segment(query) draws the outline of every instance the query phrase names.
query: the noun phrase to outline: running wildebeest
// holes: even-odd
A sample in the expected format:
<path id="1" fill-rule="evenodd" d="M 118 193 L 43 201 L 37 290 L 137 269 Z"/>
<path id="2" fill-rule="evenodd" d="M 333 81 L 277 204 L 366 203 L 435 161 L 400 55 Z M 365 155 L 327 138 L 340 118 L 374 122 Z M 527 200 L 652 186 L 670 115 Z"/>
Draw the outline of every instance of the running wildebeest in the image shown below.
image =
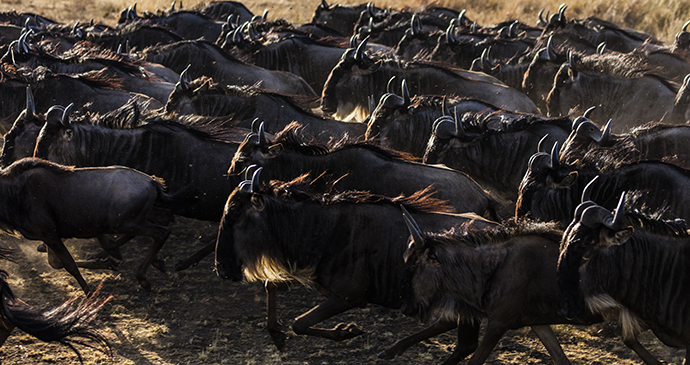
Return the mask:
<path id="1" fill-rule="evenodd" d="M 172 216 L 166 211 L 174 202 L 174 197 L 167 194 L 160 180 L 132 169 L 123 167 L 91 168 L 75 168 L 61 165 L 35 158 L 24 158 L 0 171 L 0 183 L 2 187 L 0 219 L 0 228 L 7 233 L 20 235 L 27 239 L 43 241 L 47 245 L 49 265 L 56 269 L 65 268 L 78 282 L 84 292 L 90 295 L 91 289 L 80 273 L 77 264 L 63 243 L 62 238 L 87 238 L 98 237 L 103 249 L 115 257 L 120 256 L 118 247 L 102 236 L 109 233 L 120 233 L 129 236 L 150 236 L 153 241 L 146 256 L 137 270 L 135 276 L 140 285 L 150 291 L 150 283 L 146 280 L 145 272 L 156 259 L 156 255 L 170 233 L 169 221 Z M 155 223 L 147 219 L 147 215 L 160 222 L 165 224 Z"/>
<path id="2" fill-rule="evenodd" d="M 350 191 L 342 193 L 313 193 L 313 187 L 304 175 L 287 183 L 272 181 L 270 185 L 261 185 L 258 180 L 260 169 L 253 173 L 252 181 L 243 181 L 229 197 L 219 231 L 216 249 L 216 267 L 218 276 L 235 280 L 264 281 L 275 283 L 296 281 L 308 285 L 314 285 L 329 298 L 298 318 L 293 325 L 294 333 L 338 340 L 344 340 L 365 333 L 354 324 L 328 329 L 312 327 L 324 320 L 355 307 L 364 307 L 368 302 L 399 309 L 401 302 L 402 259 L 407 235 L 404 222 L 399 213 L 400 204 L 419 214 L 419 220 L 436 229 L 465 226 L 485 227 L 495 224 L 474 214 L 458 214 L 446 213 L 452 210 L 445 202 L 432 198 L 430 188 L 407 197 L 390 198 L 361 191 Z M 268 330 L 277 346 L 282 349 L 284 338 L 278 327 L 276 315 L 269 309 Z M 454 328 L 456 323 L 442 325 L 432 336 Z M 271 303 L 269 290 L 269 307 Z"/>
<path id="3" fill-rule="evenodd" d="M 660 218 L 666 213 L 662 209 L 651 214 L 629 206 L 623 193 L 614 212 L 598 205 L 587 198 L 577 207 L 575 216 L 563 237 L 558 265 L 558 302 L 561 313 L 571 318 L 578 318 L 589 313 L 601 314 L 608 319 L 615 319 L 621 323 L 624 341 L 635 341 L 637 335 L 648 326 L 665 345 L 688 349 L 690 342 L 690 330 L 686 308 L 688 300 L 686 288 L 690 283 L 687 266 L 690 237 L 685 220 Z M 649 354 L 644 360 L 646 364 L 661 364 Z M 689 358 L 686 350 L 686 363 Z"/>
<path id="4" fill-rule="evenodd" d="M 548 351 L 555 364 L 570 364 L 549 325 L 563 323 L 585 324 L 602 321 L 598 315 L 585 316 L 576 321 L 567 318 L 560 313 L 556 304 L 557 277 L 555 268 L 558 261 L 560 240 L 563 232 L 557 229 L 555 224 L 523 220 L 511 221 L 499 226 L 465 231 L 452 230 L 439 233 L 433 230 L 423 233 L 409 212 L 403 212 L 411 235 L 409 247 L 405 253 L 406 276 L 412 295 L 402 295 L 405 300 L 402 311 L 412 314 L 419 314 L 423 321 L 430 318 L 463 323 L 478 323 L 484 318 L 488 319 L 484 336 L 468 364 L 483 364 L 506 331 L 530 325 Z M 628 345 L 642 357 L 649 354 L 637 341 L 628 341 Z M 455 364 L 468 354 L 455 355 L 444 364 Z"/>
<path id="5" fill-rule="evenodd" d="M 349 142 L 337 143 L 329 147 L 299 135 L 299 124 L 293 122 L 271 140 L 263 136 L 263 132 L 249 134 L 237 150 L 228 173 L 235 176 L 240 174 L 250 165 L 265 167 L 264 178 L 288 181 L 308 172 L 314 176 L 324 175 L 324 183 L 338 180 L 334 186 L 338 191 L 355 190 L 362 190 L 390 197 L 401 195 L 409 196 L 420 190 L 432 186 L 436 193 L 435 197 L 447 201 L 457 213 L 472 212 L 491 219 L 496 219 L 495 201 L 482 187 L 464 173 L 441 166 L 432 166 L 411 161 L 408 155 L 367 143 Z"/>

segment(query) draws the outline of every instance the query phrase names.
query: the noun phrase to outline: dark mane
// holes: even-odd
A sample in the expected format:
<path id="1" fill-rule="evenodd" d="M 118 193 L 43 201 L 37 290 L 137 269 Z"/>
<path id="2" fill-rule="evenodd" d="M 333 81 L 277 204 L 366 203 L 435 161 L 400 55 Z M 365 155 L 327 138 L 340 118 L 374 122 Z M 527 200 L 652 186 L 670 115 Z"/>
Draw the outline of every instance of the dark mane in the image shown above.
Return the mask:
<path id="1" fill-rule="evenodd" d="M 362 142 L 356 140 L 354 141 L 347 139 L 334 140 L 326 146 L 312 139 L 308 139 L 299 133 L 302 126 L 296 122 L 292 122 L 277 134 L 273 142 L 282 144 L 284 148 L 292 150 L 310 156 L 326 154 L 352 148 L 360 148 L 368 150 L 386 159 L 395 159 L 409 161 L 414 160 L 414 157 L 406 153 L 397 151 L 372 144 L 366 141 Z"/>
<path id="2" fill-rule="evenodd" d="M 639 162 L 641 159 L 641 152 L 635 143 L 634 138 L 627 134 L 625 137 L 617 141 L 613 146 L 607 147 L 597 147 L 586 150 L 576 149 L 568 151 L 565 155 L 561 156 L 561 159 L 581 169 L 601 172 L 612 171 L 624 165 Z"/>
<path id="3" fill-rule="evenodd" d="M 455 246 L 460 244 L 472 247 L 503 242 L 516 237 L 529 235 L 542 237 L 553 241 L 555 245 L 559 244 L 563 234 L 562 230 L 558 229 L 556 222 L 543 222 L 535 221 L 525 218 L 521 218 L 517 220 L 513 219 L 496 226 L 479 230 L 464 230 L 459 231 L 454 228 L 448 231 L 440 233 L 425 233 L 423 236 L 443 245 Z"/>
<path id="4" fill-rule="evenodd" d="M 70 166 L 65 166 L 41 159 L 32 157 L 28 157 L 16 161 L 6 168 L 1 170 L 0 171 L 0 176 L 8 178 L 15 178 L 27 171 L 38 168 L 42 168 L 56 174 L 65 174 L 74 171 L 74 168 Z"/>
<path id="5" fill-rule="evenodd" d="M 625 209 L 625 223 L 641 229 L 648 233 L 673 237 L 682 238 L 686 238 L 690 237 L 690 233 L 685 220 L 678 218 L 665 207 L 654 210 L 650 210 L 644 203 L 643 193 L 638 192 L 631 192 L 626 194 Z"/>
<path id="6" fill-rule="evenodd" d="M 530 113 L 510 112 L 509 113 L 503 110 L 498 110 L 493 112 L 469 112 L 462 114 L 462 120 L 465 126 L 467 126 L 469 131 L 480 133 L 493 132 L 513 132 L 525 130 L 537 125 L 550 125 L 557 126 L 566 131 L 570 131 L 572 122 L 569 116 L 550 118 Z"/>
<path id="7" fill-rule="evenodd" d="M 310 187 L 312 180 L 305 174 L 289 182 L 273 181 L 263 186 L 262 192 L 267 193 L 271 196 L 277 197 L 283 200 L 291 200 L 301 202 L 313 202 L 321 205 L 344 204 L 392 204 L 398 206 L 402 205 L 412 212 L 426 213 L 435 212 L 450 213 L 454 212 L 453 208 L 445 201 L 433 197 L 435 192 L 430 186 L 409 196 L 388 197 L 371 193 L 367 191 L 348 191 L 336 193 L 315 193 Z"/>
<path id="8" fill-rule="evenodd" d="M 650 122 L 643 125 L 633 127 L 628 134 L 631 136 L 636 138 L 662 131 L 673 129 L 682 126 L 688 126 L 686 125 L 671 124 L 667 124 L 660 122 Z"/>
<path id="9" fill-rule="evenodd" d="M 250 98 L 248 97 L 266 96 L 279 98 L 299 110 L 301 110 L 306 114 L 312 116 L 317 116 L 311 111 L 299 105 L 309 105 L 315 102 L 319 97 L 304 95 L 289 95 L 267 90 L 255 85 L 227 85 L 225 89 L 225 94 L 231 96 L 243 97 Z"/>

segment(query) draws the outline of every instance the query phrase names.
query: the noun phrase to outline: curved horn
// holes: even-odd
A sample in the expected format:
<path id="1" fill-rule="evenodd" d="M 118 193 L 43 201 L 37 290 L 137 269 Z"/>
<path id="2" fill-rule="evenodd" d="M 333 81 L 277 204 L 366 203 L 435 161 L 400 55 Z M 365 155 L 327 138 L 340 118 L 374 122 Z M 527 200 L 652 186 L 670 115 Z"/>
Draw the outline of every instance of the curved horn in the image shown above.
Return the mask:
<path id="1" fill-rule="evenodd" d="M 546 149 L 544 148 L 546 140 L 547 139 L 549 135 L 547 134 L 545 134 L 540 140 L 538 143 L 537 153 L 542 152 L 546 152 Z"/>
<path id="2" fill-rule="evenodd" d="M 264 122 L 261 122 L 259 125 L 258 135 L 259 137 L 259 145 L 267 145 L 268 143 L 265 135 L 264 128 Z"/>
<path id="3" fill-rule="evenodd" d="M 245 168 L 244 175 L 242 176 L 244 176 L 243 180 L 252 180 L 249 178 L 253 176 L 254 169 L 255 169 L 259 166 L 255 164 L 251 164 Z"/>
<path id="4" fill-rule="evenodd" d="M 544 26 L 548 23 L 547 22 L 543 17 L 543 16 L 545 9 L 543 8 L 539 11 L 538 16 L 538 20 L 539 18 L 538 25 L 543 26 Z"/>
<path id="5" fill-rule="evenodd" d="M 35 106 L 32 93 L 31 91 L 31 87 L 29 84 L 26 89 L 26 118 L 34 118 L 35 116 Z"/>
<path id="6" fill-rule="evenodd" d="M 69 114 L 74 106 L 74 103 L 70 103 L 65 109 L 63 112 L 61 120 L 63 126 L 67 127 L 71 127 L 72 122 L 69 116 Z"/>
<path id="7" fill-rule="evenodd" d="M 59 105 L 54 105 L 49 108 L 45 115 L 46 117 L 46 121 L 56 121 L 61 122 L 62 116 L 64 113 L 65 108 L 63 106 Z"/>
<path id="8" fill-rule="evenodd" d="M 410 94 L 408 89 L 406 80 L 404 79 L 403 79 L 401 84 L 403 100 L 404 100 L 404 104 L 405 106 L 409 106 L 411 101 Z"/>
<path id="9" fill-rule="evenodd" d="M 590 116 L 592 112 L 596 109 L 596 106 L 593 106 L 589 108 L 584 112 L 583 117 L 588 118 L 586 119 L 591 119 Z"/>
<path id="10" fill-rule="evenodd" d="M 551 169 L 556 169 L 560 167 L 559 152 L 559 146 L 558 141 L 556 141 L 552 149 L 551 154 L 551 158 L 550 165 Z"/>
<path id="11" fill-rule="evenodd" d="M 601 42 L 597 47 L 597 54 L 599 54 L 601 55 L 605 53 L 606 46 L 606 42 Z"/>
<path id="12" fill-rule="evenodd" d="M 509 38 L 516 38 L 517 36 L 517 26 L 519 22 L 516 20 L 509 26 L 509 30 L 508 34 Z"/>
<path id="13" fill-rule="evenodd" d="M 689 24 L 690 26 L 690 21 L 687 21 L 682 27 L 682 31 L 685 31 L 683 32 L 687 31 L 687 28 Z"/>
<path id="14" fill-rule="evenodd" d="M 24 53 L 28 53 L 29 52 L 28 47 L 26 43 L 26 39 L 29 34 L 29 32 L 25 32 L 20 36 L 19 41 L 19 46 Z"/>
<path id="15" fill-rule="evenodd" d="M 248 27 L 247 28 L 249 36 L 251 41 L 255 41 L 261 38 L 261 34 L 257 31 L 254 25 L 254 23 L 249 23 Z"/>
<path id="16" fill-rule="evenodd" d="M 624 220 L 624 211 L 623 213 L 624 208 L 625 198 L 626 192 L 624 191 L 621 195 L 618 204 L 616 208 L 612 219 L 608 222 L 604 222 L 605 226 L 613 230 L 619 230 L 623 228 Z"/>
<path id="17" fill-rule="evenodd" d="M 186 90 L 189 89 L 188 82 L 187 83 L 188 76 L 187 74 L 189 69 L 192 65 L 190 64 L 180 73 L 178 83 L 177 81 L 176 87 L 182 90 Z"/>
<path id="18" fill-rule="evenodd" d="M 265 9 L 263 13 L 262 14 L 262 20 L 265 21 L 267 20 L 267 16 L 269 12 L 269 9 Z"/>
<path id="19" fill-rule="evenodd" d="M 320 6 L 324 9 L 329 9 L 329 5 L 325 0 L 321 0 L 321 2 Z"/>
<path id="20" fill-rule="evenodd" d="M 597 175 L 587 184 L 583 190 L 583 192 L 581 198 L 581 202 L 591 201 L 591 191 L 592 187 L 597 179 L 598 179 L 599 175 Z"/>
<path id="21" fill-rule="evenodd" d="M 260 167 L 253 173 L 252 177 L 252 181 L 251 185 L 252 189 L 252 193 L 259 192 L 260 190 L 259 180 L 261 171 L 263 170 L 263 167 Z"/>
<path id="22" fill-rule="evenodd" d="M 251 132 L 254 133 L 258 135 L 259 129 L 259 118 L 256 118 L 252 121 L 251 126 Z"/>
<path id="23" fill-rule="evenodd" d="M 567 22 L 566 21 L 564 14 L 564 13 L 567 8 L 567 6 L 564 2 L 559 8 L 558 14 L 558 18 L 559 22 L 563 23 Z"/>
<path id="24" fill-rule="evenodd" d="M 394 89 L 393 91 L 394 83 L 396 77 L 394 74 L 389 80 L 386 87 L 387 93 L 396 94 L 395 91 Z"/>
<path id="25" fill-rule="evenodd" d="M 454 25 L 451 23 L 446 30 L 445 37 L 446 43 L 449 44 L 456 44 L 458 43 L 456 39 L 453 34 Z"/>
<path id="26" fill-rule="evenodd" d="M 553 45 L 553 34 L 551 34 L 548 39 L 547 42 L 547 48 L 546 46 L 547 53 L 547 57 L 549 61 L 556 61 L 558 56 Z"/>
<path id="27" fill-rule="evenodd" d="M 368 36 L 357 46 L 355 54 L 355 60 L 362 60 L 364 56 L 364 51 L 369 40 L 370 36 Z"/>
<path id="28" fill-rule="evenodd" d="M 465 15 L 466 13 L 466 9 L 463 9 L 459 14 L 457 18 L 458 21 L 461 25 L 464 24 L 465 19 L 466 19 Z"/>
<path id="29" fill-rule="evenodd" d="M 450 115 L 449 111 L 447 107 L 447 98 L 445 94 L 442 99 L 442 105 L 441 103 L 442 112 L 442 116 L 448 116 Z"/>
<path id="30" fill-rule="evenodd" d="M 610 141 L 611 127 L 612 119 L 609 119 L 609 120 L 605 126 L 605 127 L 599 140 L 595 141 L 600 145 L 604 145 Z"/>
<path id="31" fill-rule="evenodd" d="M 372 18 L 373 18 L 375 14 L 374 15 L 373 4 L 372 2 L 368 2 L 366 8 L 367 13 L 371 19 Z"/>
<path id="32" fill-rule="evenodd" d="M 412 240 L 413 248 L 420 249 L 424 247 L 424 240 L 421 235 L 421 231 L 418 225 L 408 212 L 402 204 L 401 207 L 404 220 L 407 227 L 410 233 Z"/>

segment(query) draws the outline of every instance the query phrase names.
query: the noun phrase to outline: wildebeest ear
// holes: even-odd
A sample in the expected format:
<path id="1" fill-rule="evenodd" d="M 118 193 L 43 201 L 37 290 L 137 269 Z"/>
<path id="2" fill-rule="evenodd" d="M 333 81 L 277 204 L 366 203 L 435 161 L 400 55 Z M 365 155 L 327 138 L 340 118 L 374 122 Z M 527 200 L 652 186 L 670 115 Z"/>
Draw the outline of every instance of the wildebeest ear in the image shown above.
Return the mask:
<path id="1" fill-rule="evenodd" d="M 613 236 L 605 240 L 604 244 L 609 247 L 616 245 L 620 245 L 628 241 L 634 232 L 634 229 L 631 225 L 621 230 L 616 231 Z"/>
<path id="2" fill-rule="evenodd" d="M 566 187 L 570 186 L 576 181 L 578 176 L 578 172 L 576 171 L 572 171 L 567 175 L 558 183 L 559 187 Z"/>
<path id="3" fill-rule="evenodd" d="M 262 211 L 264 208 L 265 204 L 262 196 L 258 194 L 253 194 L 250 200 L 253 207 L 255 209 L 258 211 Z"/>
<path id="4" fill-rule="evenodd" d="M 266 156 L 269 158 L 273 158 L 279 156 L 283 151 L 283 145 L 279 143 L 269 147 Z"/>

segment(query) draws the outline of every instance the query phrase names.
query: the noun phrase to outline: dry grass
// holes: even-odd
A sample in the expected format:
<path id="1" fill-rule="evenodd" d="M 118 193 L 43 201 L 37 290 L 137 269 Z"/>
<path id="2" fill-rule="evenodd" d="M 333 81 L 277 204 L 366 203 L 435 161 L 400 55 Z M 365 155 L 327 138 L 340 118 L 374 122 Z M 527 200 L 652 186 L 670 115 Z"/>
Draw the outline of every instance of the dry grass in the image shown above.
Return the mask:
<path id="1" fill-rule="evenodd" d="M 596 16 L 623 26 L 647 32 L 670 44 L 684 23 L 690 19 L 690 3 L 682 0 L 630 0 L 624 1 L 594 0 L 577 0 L 567 2 L 566 16 L 570 18 L 584 18 L 588 16 Z M 130 0 L 98 0 L 94 1 L 82 0 L 1 0 L 0 11 L 8 11 L 14 9 L 21 12 L 33 12 L 63 22 L 86 21 L 92 19 L 110 25 L 116 24 L 120 11 L 134 3 Z M 543 8 L 551 12 L 557 11 L 563 0 L 468 0 L 461 2 L 454 0 L 436 0 L 435 4 L 460 10 L 467 9 L 467 16 L 481 24 L 491 24 L 510 19 L 517 19 L 530 24 L 535 24 L 539 10 Z M 282 17 L 295 24 L 310 22 L 314 10 L 321 0 L 284 0 L 274 1 L 262 0 L 242 1 L 252 12 L 261 14 L 266 8 L 270 11 L 269 16 L 274 19 Z M 375 0 L 374 5 L 381 7 L 390 7 L 398 9 L 405 6 L 414 7 L 433 2 L 426 0 L 401 0 Z M 137 8 L 140 12 L 169 8 L 171 0 L 137 0 Z M 207 1 L 202 0 L 186 1 L 182 0 L 185 8 L 189 9 Z M 367 0 L 341 0 L 332 2 L 338 4 L 360 4 Z"/>

